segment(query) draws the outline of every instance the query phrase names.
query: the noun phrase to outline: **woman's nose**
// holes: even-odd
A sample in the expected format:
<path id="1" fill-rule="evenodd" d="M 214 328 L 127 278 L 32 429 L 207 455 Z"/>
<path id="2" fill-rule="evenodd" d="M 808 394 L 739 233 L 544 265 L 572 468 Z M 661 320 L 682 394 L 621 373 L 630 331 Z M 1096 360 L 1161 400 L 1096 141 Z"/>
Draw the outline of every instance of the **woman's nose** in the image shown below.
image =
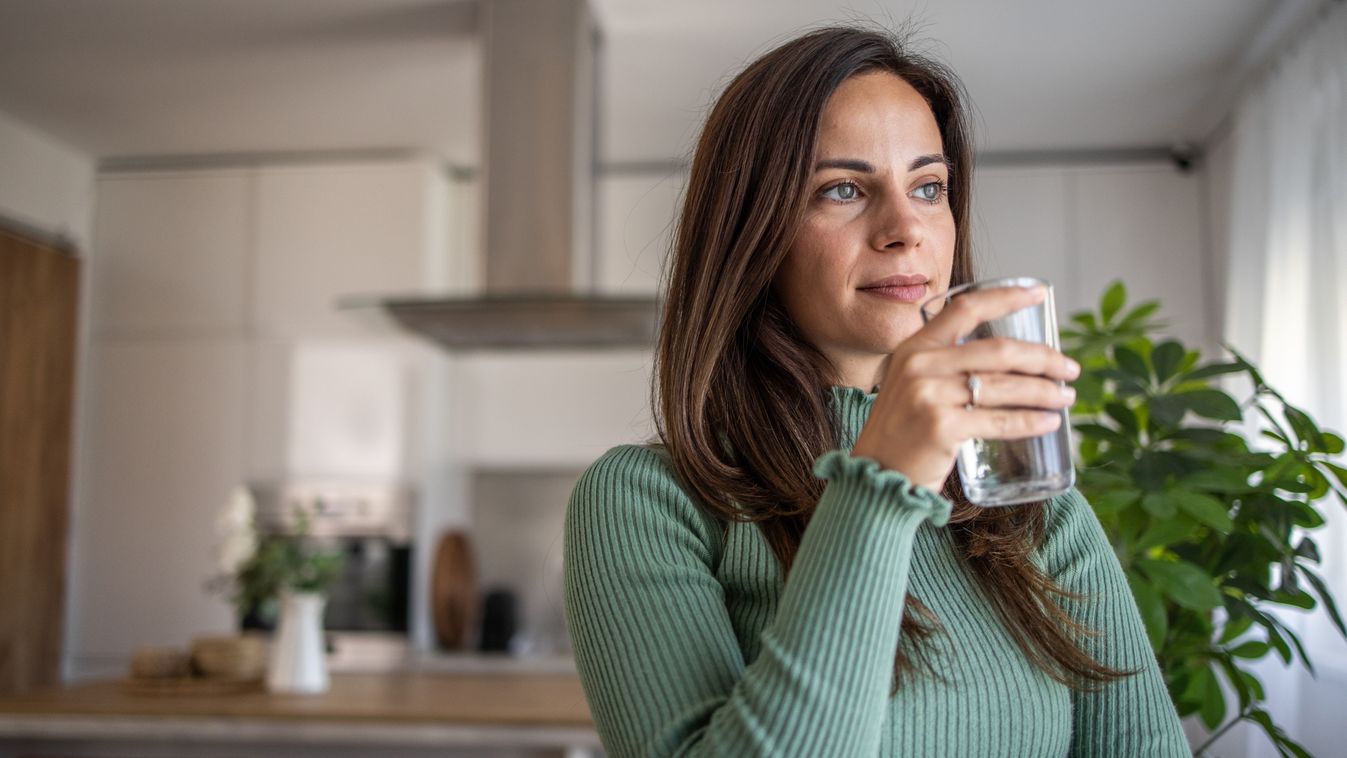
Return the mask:
<path id="1" fill-rule="evenodd" d="M 922 243 L 924 234 L 924 224 L 922 218 L 911 205 L 911 200 L 905 193 L 897 192 L 876 205 L 876 217 L 872 245 L 878 251 L 897 251 L 916 248 Z"/>

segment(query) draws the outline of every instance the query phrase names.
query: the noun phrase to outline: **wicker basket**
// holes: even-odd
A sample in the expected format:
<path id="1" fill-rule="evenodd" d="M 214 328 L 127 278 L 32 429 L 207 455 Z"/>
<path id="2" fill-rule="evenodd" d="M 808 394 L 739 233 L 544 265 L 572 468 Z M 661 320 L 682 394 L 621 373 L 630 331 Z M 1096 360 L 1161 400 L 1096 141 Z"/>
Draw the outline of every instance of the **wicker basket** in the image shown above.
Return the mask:
<path id="1" fill-rule="evenodd" d="M 141 647 L 134 651 L 130 666 L 130 678 L 142 680 L 179 678 L 190 675 L 190 660 L 188 652 L 176 648 L 158 647 Z"/>
<path id="2" fill-rule="evenodd" d="M 265 675 L 266 663 L 266 641 L 261 635 L 247 634 L 239 636 L 200 637 L 192 641 L 191 666 L 196 676 L 214 680 L 247 681 L 259 680 Z"/>

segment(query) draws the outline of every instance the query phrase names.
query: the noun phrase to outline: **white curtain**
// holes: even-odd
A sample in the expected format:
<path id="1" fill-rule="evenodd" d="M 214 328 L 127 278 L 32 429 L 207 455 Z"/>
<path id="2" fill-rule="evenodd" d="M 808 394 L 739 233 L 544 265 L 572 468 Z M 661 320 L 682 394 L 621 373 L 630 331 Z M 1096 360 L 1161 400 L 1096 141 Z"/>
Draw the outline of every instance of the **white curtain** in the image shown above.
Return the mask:
<path id="1" fill-rule="evenodd" d="M 1259 364 L 1268 382 L 1330 429 L 1347 434 L 1347 3 L 1328 3 L 1323 12 L 1242 97 L 1233 122 L 1233 166 L 1230 174 L 1227 236 L 1224 339 Z M 1262 667 L 1274 719 L 1317 755 L 1345 755 L 1340 729 L 1347 697 L 1347 645 L 1320 612 L 1314 615 L 1278 614 L 1300 631 L 1319 670 L 1318 680 L 1270 662 Z M 1318 538 L 1327 578 L 1347 612 L 1347 513 L 1335 500 L 1324 503 L 1331 519 Z M 1276 756 L 1265 740 L 1244 730 L 1243 740 L 1222 741 L 1216 754 L 1237 756 L 1242 741 L 1246 757 Z"/>

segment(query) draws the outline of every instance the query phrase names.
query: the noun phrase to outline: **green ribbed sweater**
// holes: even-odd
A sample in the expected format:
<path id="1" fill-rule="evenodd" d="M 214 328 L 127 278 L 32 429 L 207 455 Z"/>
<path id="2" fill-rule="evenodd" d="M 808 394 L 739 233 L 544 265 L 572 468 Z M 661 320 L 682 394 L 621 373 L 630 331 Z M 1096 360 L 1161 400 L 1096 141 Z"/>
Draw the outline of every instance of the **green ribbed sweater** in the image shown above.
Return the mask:
<path id="1" fill-rule="evenodd" d="M 848 444 L 819 458 L 814 472 L 828 482 L 803 538 L 787 582 L 756 525 L 734 523 L 726 531 L 680 487 L 662 450 L 629 445 L 612 449 L 589 468 L 577 483 L 567 510 L 564 571 L 567 619 L 580 675 L 601 740 L 612 756 L 714 755 L 719 756 L 1186 756 L 1190 753 L 1121 569 L 1091 508 L 1076 490 L 1049 502 L 1047 535 L 1036 559 L 1064 588 L 1089 596 L 1068 609 L 1102 636 L 1086 642 L 1086 650 L 1108 665 L 1142 671 L 1093 693 L 1079 693 L 1057 683 L 1027 661 L 955 553 L 946 529 L 950 501 L 869 460 L 848 453 L 876 398 L 856 388 L 832 388 Z M 935 677 L 916 672 L 889 696 L 904 597 L 910 591 L 940 618 L 945 631 L 933 636 Z"/>

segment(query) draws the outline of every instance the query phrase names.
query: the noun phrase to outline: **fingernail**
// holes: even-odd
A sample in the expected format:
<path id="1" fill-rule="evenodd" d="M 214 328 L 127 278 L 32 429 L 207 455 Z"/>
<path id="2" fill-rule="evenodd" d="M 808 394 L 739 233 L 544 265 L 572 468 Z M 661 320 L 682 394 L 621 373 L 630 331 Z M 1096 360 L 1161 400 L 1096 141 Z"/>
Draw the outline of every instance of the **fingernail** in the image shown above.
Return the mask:
<path id="1" fill-rule="evenodd" d="M 1069 400 L 1074 400 L 1076 396 L 1076 390 L 1072 387 L 1064 385 L 1061 388 L 1061 396 Z"/>
<path id="2" fill-rule="evenodd" d="M 1075 378 L 1080 374 L 1081 368 L 1078 362 L 1068 358 L 1067 361 L 1067 371 L 1070 377 Z"/>

